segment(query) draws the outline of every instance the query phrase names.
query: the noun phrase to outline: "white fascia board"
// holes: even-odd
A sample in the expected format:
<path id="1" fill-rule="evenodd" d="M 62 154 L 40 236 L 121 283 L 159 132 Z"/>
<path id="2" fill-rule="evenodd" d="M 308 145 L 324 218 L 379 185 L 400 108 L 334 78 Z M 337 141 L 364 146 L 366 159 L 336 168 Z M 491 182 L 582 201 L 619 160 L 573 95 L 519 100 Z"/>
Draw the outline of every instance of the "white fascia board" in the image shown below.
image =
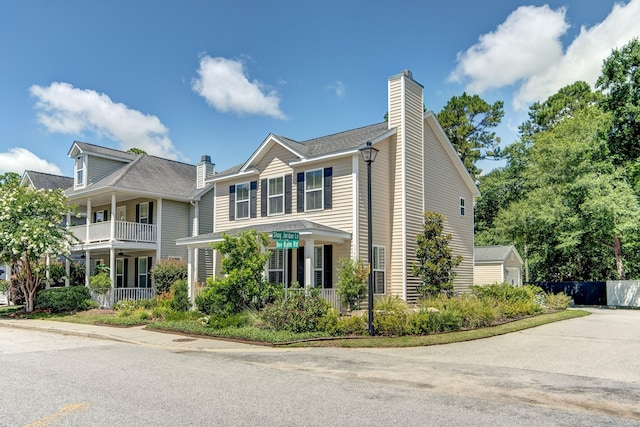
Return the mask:
<path id="1" fill-rule="evenodd" d="M 252 176 L 261 174 L 259 169 L 255 168 L 251 168 L 253 169 L 238 172 L 231 174 L 226 175 L 219 177 L 215 177 L 208 180 L 205 182 L 214 184 L 223 181 L 240 178 L 247 176 Z"/>
<path id="2" fill-rule="evenodd" d="M 256 150 L 250 157 L 243 165 L 240 169 L 240 171 L 244 171 L 261 158 L 274 144 L 278 144 L 298 157 L 303 157 L 303 155 L 299 153 L 294 150 L 289 146 L 280 140 L 274 134 L 270 134 L 260 145 Z"/>

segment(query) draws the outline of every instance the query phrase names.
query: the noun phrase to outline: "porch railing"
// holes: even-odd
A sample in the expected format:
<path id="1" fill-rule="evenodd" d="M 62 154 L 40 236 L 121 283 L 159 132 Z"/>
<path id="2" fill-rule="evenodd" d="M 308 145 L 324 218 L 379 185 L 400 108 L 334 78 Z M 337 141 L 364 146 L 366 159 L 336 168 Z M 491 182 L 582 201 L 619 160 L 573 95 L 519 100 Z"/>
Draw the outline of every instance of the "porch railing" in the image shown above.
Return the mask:
<path id="1" fill-rule="evenodd" d="M 335 309 L 339 311 L 341 310 L 340 298 L 339 297 L 336 289 L 320 289 L 319 296 L 329 303 Z M 303 292 L 306 290 L 303 288 L 298 288 L 294 289 L 290 289 L 286 290 L 290 293 L 295 292 Z"/>
<path id="2" fill-rule="evenodd" d="M 157 243 L 157 226 L 154 224 L 145 224 L 133 222 L 121 221 L 115 221 L 115 231 L 114 240 L 127 241 L 150 243 Z M 81 242 L 87 243 L 111 240 L 111 221 L 102 222 L 89 224 L 89 237 L 87 241 L 86 229 L 87 225 L 82 225 L 70 227 L 70 230 L 77 239 Z"/>
<path id="3" fill-rule="evenodd" d="M 113 295 L 111 302 L 114 303 L 124 299 L 133 300 L 152 299 L 156 294 L 155 289 L 151 288 L 116 288 L 111 290 Z"/>

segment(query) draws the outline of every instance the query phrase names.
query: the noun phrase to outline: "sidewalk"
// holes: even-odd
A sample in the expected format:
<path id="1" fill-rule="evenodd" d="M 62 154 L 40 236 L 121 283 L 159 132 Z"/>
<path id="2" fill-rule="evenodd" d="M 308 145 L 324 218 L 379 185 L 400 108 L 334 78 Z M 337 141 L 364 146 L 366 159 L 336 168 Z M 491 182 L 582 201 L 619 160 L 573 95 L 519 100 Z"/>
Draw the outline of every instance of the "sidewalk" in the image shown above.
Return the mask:
<path id="1" fill-rule="evenodd" d="M 183 351 L 203 351 L 208 352 L 225 351 L 237 351 L 241 352 L 252 351 L 280 351 L 269 347 L 210 338 L 200 338 L 191 336 L 145 330 L 144 326 L 130 327 L 116 327 L 71 323 L 47 320 L 27 319 L 0 319 L 0 327 L 18 328 L 45 332 L 115 341 L 132 344 Z"/>

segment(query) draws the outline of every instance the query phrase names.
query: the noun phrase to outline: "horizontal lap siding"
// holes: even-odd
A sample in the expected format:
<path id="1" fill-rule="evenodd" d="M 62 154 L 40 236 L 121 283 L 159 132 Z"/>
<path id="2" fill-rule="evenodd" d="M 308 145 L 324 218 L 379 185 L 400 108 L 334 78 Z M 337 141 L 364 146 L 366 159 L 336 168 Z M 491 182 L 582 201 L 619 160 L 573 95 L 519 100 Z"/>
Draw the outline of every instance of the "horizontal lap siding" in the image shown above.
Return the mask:
<path id="1" fill-rule="evenodd" d="M 455 254 L 463 257 L 462 262 L 455 270 L 457 274 L 454 283 L 454 288 L 458 291 L 466 291 L 469 284 L 473 284 L 473 196 L 457 170 L 451 159 L 431 128 L 428 124 L 425 128 L 425 164 L 425 210 L 439 212 L 446 217 L 444 232 L 453 234 L 449 244 Z M 460 216 L 459 197 L 464 197 L 466 212 L 464 216 Z"/>
<path id="2" fill-rule="evenodd" d="M 87 161 L 87 172 L 86 170 L 88 184 L 92 184 L 96 182 L 102 178 L 106 176 L 115 170 L 125 165 L 125 163 L 119 161 L 92 156 L 88 156 Z"/>
<path id="3" fill-rule="evenodd" d="M 162 219 L 161 224 L 162 228 L 160 237 L 161 239 L 161 258 L 166 258 L 170 256 L 179 257 L 185 261 L 187 256 L 187 251 L 185 247 L 176 245 L 176 239 L 187 237 L 189 236 L 189 225 L 188 221 L 189 215 L 189 204 L 171 201 L 163 200 L 162 207 Z"/>
<path id="4" fill-rule="evenodd" d="M 403 136 L 402 119 L 402 83 L 401 79 L 389 80 L 389 128 L 397 128 L 395 138 L 390 147 L 390 180 L 392 184 L 390 196 L 392 217 L 391 246 L 388 257 L 389 263 L 387 271 L 389 276 L 388 285 L 389 293 L 395 295 L 402 296 L 404 287 L 404 278 L 403 270 L 405 255 L 404 239 L 403 194 L 404 179 L 403 170 L 403 164 L 404 158 L 402 140 Z"/>

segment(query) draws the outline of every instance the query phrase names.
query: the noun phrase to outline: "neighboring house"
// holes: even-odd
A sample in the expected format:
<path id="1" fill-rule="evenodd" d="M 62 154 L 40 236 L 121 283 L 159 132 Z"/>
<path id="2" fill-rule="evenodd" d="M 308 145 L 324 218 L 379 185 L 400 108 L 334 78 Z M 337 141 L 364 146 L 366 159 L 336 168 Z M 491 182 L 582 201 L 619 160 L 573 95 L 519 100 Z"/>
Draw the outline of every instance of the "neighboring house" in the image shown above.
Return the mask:
<path id="1" fill-rule="evenodd" d="M 367 262 L 367 166 L 359 152 L 369 141 L 378 152 L 372 167 L 372 223 L 374 294 L 396 295 L 406 300 L 415 301 L 420 280 L 412 275 L 417 235 L 422 231 L 424 211 L 438 211 L 446 217 L 445 232 L 452 234 L 451 246 L 455 255 L 464 257 L 456 270 L 455 288 L 461 290 L 474 283 L 473 246 L 473 201 L 479 192 L 437 120 L 433 112 L 424 112 L 423 87 L 412 78 L 411 72 L 405 71 L 388 79 L 388 121 L 301 142 L 270 133 L 244 163 L 209 177 L 204 181 L 217 187 L 212 233 L 177 240 L 178 247 L 187 249 L 192 260 L 197 249 L 208 248 L 211 242 L 221 241 L 223 233 L 233 234 L 252 228 L 262 232 L 285 231 L 299 233 L 299 249 L 277 249 L 273 240 L 268 248 L 273 252 L 266 273 L 270 281 L 290 284 L 296 281 L 305 286 L 322 288 L 325 296 L 335 294 L 340 257 L 359 257 Z M 214 252 L 215 274 L 220 275 L 220 256 Z M 196 280 L 190 263 L 190 285 Z"/>
<path id="2" fill-rule="evenodd" d="M 474 252 L 475 263 L 474 270 L 474 284 L 479 285 L 484 285 L 498 283 L 506 283 L 514 286 L 518 286 L 522 285 L 522 267 L 523 261 L 517 250 L 513 245 L 508 246 L 497 246 L 475 247 Z"/>
<path id="3" fill-rule="evenodd" d="M 150 270 L 161 258 L 178 258 L 186 261 L 188 250 L 174 243 L 179 239 L 213 231 L 214 186 L 205 184 L 205 179 L 213 176 L 214 166 L 206 155 L 197 166 L 144 154 L 136 154 L 76 141 L 72 145 L 67 155 L 75 161 L 74 176 L 70 186 L 65 192 L 71 204 L 76 205 L 83 224 L 69 227 L 78 241 L 71 246 L 72 255 L 83 258 L 87 267 L 87 283 L 96 266 L 101 263 L 109 266 L 114 289 L 113 302 L 123 298 L 138 299 L 153 296 Z M 191 272 L 195 280 L 212 274 L 212 250 L 192 251 Z"/>

